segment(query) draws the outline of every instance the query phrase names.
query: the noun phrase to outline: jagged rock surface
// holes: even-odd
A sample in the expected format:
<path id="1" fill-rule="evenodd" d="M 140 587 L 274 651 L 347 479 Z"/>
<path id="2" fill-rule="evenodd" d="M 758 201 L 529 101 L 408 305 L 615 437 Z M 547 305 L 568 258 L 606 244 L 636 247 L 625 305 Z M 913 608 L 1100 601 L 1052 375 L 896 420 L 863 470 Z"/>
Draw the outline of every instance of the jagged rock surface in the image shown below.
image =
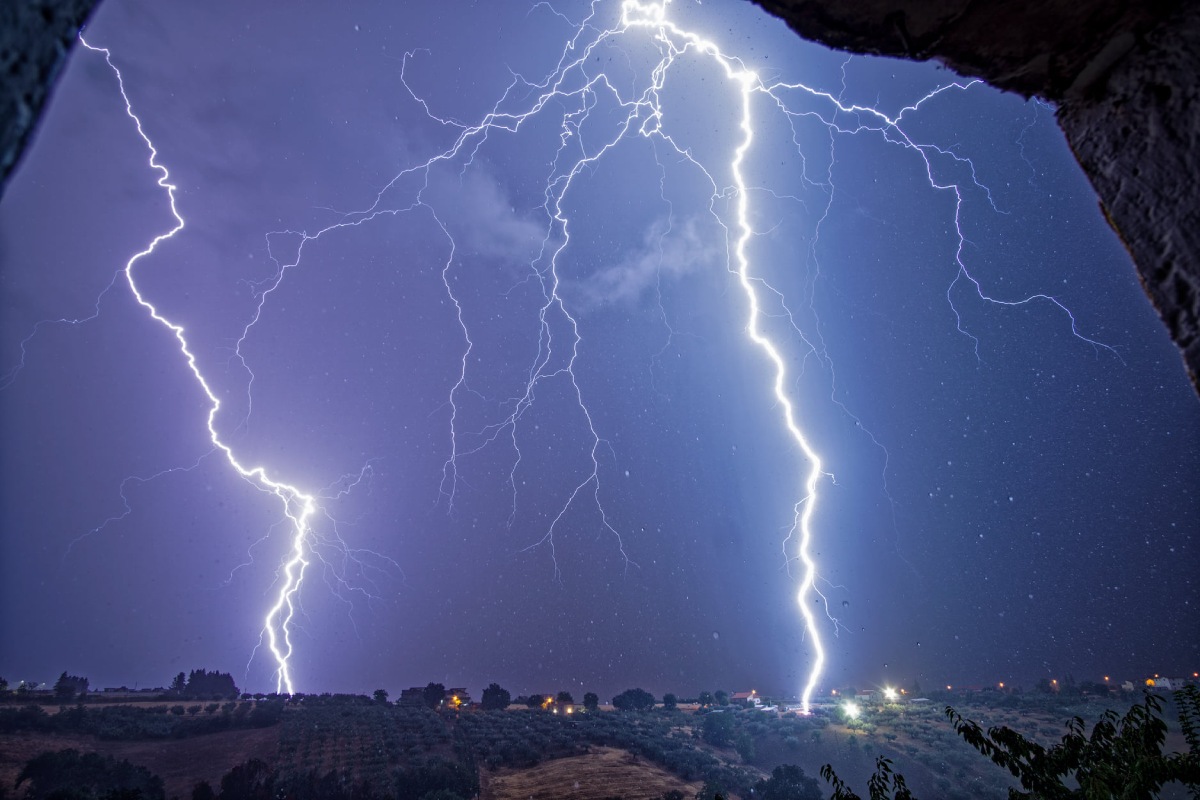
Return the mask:
<path id="1" fill-rule="evenodd" d="M 1 0 L 0 5 L 0 129 L 0 194 L 26 146 L 79 30 L 98 0 Z"/>

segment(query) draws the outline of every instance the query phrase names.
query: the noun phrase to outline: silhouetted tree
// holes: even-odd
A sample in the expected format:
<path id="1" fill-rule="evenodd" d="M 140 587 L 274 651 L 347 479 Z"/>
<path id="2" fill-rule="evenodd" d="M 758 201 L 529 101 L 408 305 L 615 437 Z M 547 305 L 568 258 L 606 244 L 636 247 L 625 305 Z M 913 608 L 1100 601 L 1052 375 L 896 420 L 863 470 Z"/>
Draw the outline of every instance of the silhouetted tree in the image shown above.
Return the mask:
<path id="1" fill-rule="evenodd" d="M 967 743 L 1018 779 L 1022 789 L 1009 788 L 1011 800 L 1057 800 L 1101 798 L 1152 798 L 1159 796 L 1159 790 L 1168 783 L 1179 783 L 1200 797 L 1200 690 L 1190 687 L 1174 694 L 1188 753 L 1163 753 L 1168 727 L 1161 714 L 1162 699 L 1147 693 L 1142 704 L 1134 706 L 1122 717 L 1110 709 L 1094 726 L 1090 735 L 1085 735 L 1083 719 L 1076 717 L 1068 723 L 1068 733 L 1057 743 L 1048 748 L 1007 727 L 994 727 L 985 732 L 977 723 L 963 718 L 950 706 L 945 711 L 956 731 Z M 899 773 L 895 773 L 888 758 L 879 758 L 868 786 L 870 800 L 916 800 Z M 830 800 L 862 800 L 825 764 L 820 773 L 835 789 Z"/>
<path id="2" fill-rule="evenodd" d="M 756 749 L 752 738 L 746 733 L 742 733 L 736 737 L 734 744 L 735 748 L 742 760 L 748 763 L 754 760 L 756 753 Z"/>
<path id="3" fill-rule="evenodd" d="M 511 694 L 497 683 L 493 682 L 483 690 L 481 701 L 482 707 L 486 710 L 503 710 L 511 703 Z"/>
<path id="4" fill-rule="evenodd" d="M 182 694 L 187 697 L 213 697 L 230 698 L 238 696 L 238 689 L 230 673 L 223 673 L 216 671 L 209 672 L 204 669 L 190 671 Z"/>
<path id="5" fill-rule="evenodd" d="M 698 701 L 701 706 L 709 706 L 713 704 L 714 700 L 713 694 L 709 691 L 705 691 L 699 692 Z"/>
<path id="6" fill-rule="evenodd" d="M 77 696 L 81 697 L 87 694 L 89 682 L 87 678 L 71 675 L 64 671 L 54 685 L 54 691 L 57 698 L 62 702 L 69 702 Z"/>
<path id="7" fill-rule="evenodd" d="M 388 692 L 383 689 L 376 689 L 373 695 L 375 701 L 380 704 L 386 704 L 388 701 Z"/>
<path id="8" fill-rule="evenodd" d="M 597 694 L 593 692 L 588 692 L 584 694 L 583 701 L 584 708 L 590 711 L 595 711 L 599 705 L 599 698 Z"/>
<path id="9" fill-rule="evenodd" d="M 663 696 L 663 705 L 665 709 L 670 710 L 676 709 L 678 700 L 675 694 L 671 693 L 668 693 Z"/>
<path id="10" fill-rule="evenodd" d="M 655 698 L 648 692 L 639 688 L 633 688 L 625 691 L 613 698 L 612 705 L 619 710 L 647 710 L 652 708 L 655 704 Z"/>
<path id="11" fill-rule="evenodd" d="M 532 694 L 526 700 L 526 705 L 530 708 L 540 708 L 545 701 L 545 696 L 538 694 Z"/>
<path id="12" fill-rule="evenodd" d="M 734 725 L 733 716 L 727 712 L 713 712 L 705 715 L 701 728 L 702 736 L 705 741 L 715 746 L 726 746 L 731 742 Z"/>
<path id="13" fill-rule="evenodd" d="M 714 694 L 714 698 L 717 705 L 722 706 L 727 706 L 729 703 L 729 693 L 723 690 L 717 690 Z"/>
<path id="14" fill-rule="evenodd" d="M 423 689 L 422 696 L 424 701 L 427 706 L 432 709 L 438 708 L 446 696 L 446 690 L 444 684 L 431 682 Z"/>
<path id="15" fill-rule="evenodd" d="M 143 767 L 135 766 L 127 761 L 92 753 L 83 754 L 73 749 L 54 752 L 45 752 L 27 762 L 20 773 L 15 784 L 18 789 L 28 781 L 25 797 L 29 800 L 48 800 L 52 798 L 115 798 L 140 797 L 144 800 L 164 800 L 165 794 L 162 779 Z"/>
<path id="16" fill-rule="evenodd" d="M 822 800 L 823 795 L 817 781 L 805 774 L 800 767 L 792 765 L 781 765 L 774 769 L 770 778 L 758 781 L 754 787 L 755 797 L 761 800 Z"/>
<path id="17" fill-rule="evenodd" d="M 184 672 L 180 672 L 175 676 L 170 685 L 169 690 L 176 695 L 182 695 L 186 691 L 187 685 L 187 678 Z"/>
<path id="18" fill-rule="evenodd" d="M 236 766 L 221 778 L 220 800 L 274 800 L 276 775 L 269 765 L 258 759 L 251 759 L 243 764 Z"/>
<path id="19" fill-rule="evenodd" d="M 573 705 L 574 703 L 573 696 L 568 691 L 561 691 L 556 695 L 555 702 L 560 705 Z"/>

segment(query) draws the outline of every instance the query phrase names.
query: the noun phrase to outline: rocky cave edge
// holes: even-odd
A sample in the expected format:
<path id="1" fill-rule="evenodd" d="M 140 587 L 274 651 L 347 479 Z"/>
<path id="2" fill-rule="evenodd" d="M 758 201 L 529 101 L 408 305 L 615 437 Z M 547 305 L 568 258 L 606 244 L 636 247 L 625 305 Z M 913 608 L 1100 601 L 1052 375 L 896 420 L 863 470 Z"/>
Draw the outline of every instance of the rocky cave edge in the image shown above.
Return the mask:
<path id="1" fill-rule="evenodd" d="M 988 0 L 750 0 L 783 20 L 803 38 L 854 53 L 938 61 L 962 75 L 981 78 L 997 88 L 1055 103 L 1059 123 L 1075 155 L 1097 193 L 1103 213 L 1132 256 L 1143 287 L 1180 350 L 1193 387 L 1200 393 L 1200 162 L 1196 147 L 1200 129 L 1200 7 L 1195 0 L 1045 0 L 1034 3 Z M 0 192 L 23 152 L 77 33 L 98 0 L 4 0 L 0 12 Z"/>
<path id="2" fill-rule="evenodd" d="M 1200 6 L 1193 0 L 1042 0 L 1026 3 L 992 0 L 753 0 L 804 38 L 853 53 L 937 61 L 962 75 L 981 78 L 998 88 L 1055 103 L 1057 119 L 1075 155 L 1098 195 L 1102 212 L 1131 254 L 1143 287 L 1180 350 L 1193 387 L 1200 393 L 1200 116 Z"/>

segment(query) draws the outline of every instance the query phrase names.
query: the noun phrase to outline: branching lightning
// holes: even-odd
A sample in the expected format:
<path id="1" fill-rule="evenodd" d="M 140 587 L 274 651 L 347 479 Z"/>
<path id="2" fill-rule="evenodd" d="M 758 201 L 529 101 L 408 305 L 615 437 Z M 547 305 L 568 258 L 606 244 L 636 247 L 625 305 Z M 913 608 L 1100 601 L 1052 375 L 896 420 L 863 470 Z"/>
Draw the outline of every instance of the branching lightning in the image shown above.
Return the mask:
<path id="1" fill-rule="evenodd" d="M 317 497 L 295 486 L 271 477 L 265 466 L 245 466 L 222 438 L 216 423 L 222 404 L 199 366 L 183 326 L 165 317 L 139 287 L 136 277 L 138 264 L 185 228 L 185 222 L 177 207 L 175 186 L 166 167 L 160 163 L 158 151 L 133 110 L 120 69 L 114 64 L 109 49 L 92 46 L 80 35 L 80 42 L 85 48 L 102 54 L 117 79 L 126 114 L 134 123 L 149 152 L 148 164 L 158 175 L 157 184 L 165 190 L 175 223 L 170 230 L 157 236 L 141 251 L 130 257 L 121 272 L 133 296 L 154 320 L 172 333 L 189 370 L 210 404 L 205 424 L 214 450 L 222 453 L 231 467 L 252 486 L 277 498 L 290 525 L 291 547 L 280 568 L 281 581 L 276 599 L 263 619 L 263 636 L 276 664 L 276 690 L 290 694 L 295 691 L 290 660 L 295 650 L 292 638 L 293 625 L 298 609 L 298 596 L 312 552 L 313 517 L 322 511 Z"/>
<path id="2" fill-rule="evenodd" d="M 513 455 L 507 478 L 512 497 L 511 521 L 517 515 L 519 475 L 524 467 L 521 427 L 544 387 L 555 381 L 565 386 L 584 441 L 584 467 L 549 511 L 544 532 L 524 549 L 546 548 L 557 580 L 562 580 L 554 542 L 569 512 L 582 508 L 593 514 L 597 529 L 612 538 L 626 566 L 635 565 L 605 503 L 605 459 L 617 455 L 596 421 L 576 374 L 583 334 L 579 315 L 564 298 L 562 264 L 572 244 L 572 219 L 566 202 L 579 176 L 595 169 L 620 142 L 640 138 L 673 155 L 712 187 L 707 210 L 726 235 L 725 262 L 745 301 L 746 337 L 771 367 L 771 386 L 763 398 L 777 407 L 784 430 L 804 463 L 791 529 L 784 543 L 786 564 L 800 564 L 796 597 L 811 655 L 801 687 L 801 703 L 807 712 L 827 661 L 824 633 L 812 606 L 823 604 L 836 633 L 838 624 L 818 586 L 819 568 L 814 556 L 819 490 L 828 473 L 804 426 L 795 387 L 810 357 L 833 370 L 818 323 L 803 326 L 781 292 L 768 283 L 756 252 L 753 197 L 758 192 L 802 204 L 798 198 L 777 195 L 747 174 L 756 139 L 756 112 L 780 113 L 794 129 L 798 117 L 817 118 L 829 133 L 831 149 L 835 136 L 874 135 L 921 158 L 932 190 L 953 193 L 957 245 L 946 295 L 958 328 L 979 355 L 979 340 L 967 329 L 953 299 L 965 283 L 982 302 L 1008 307 L 1047 302 L 1065 315 L 1073 335 L 1095 348 L 1116 354 L 1110 346 L 1081 334 L 1072 312 L 1055 297 L 1041 293 L 1015 298 L 996 297 L 969 270 L 961 219 L 965 188 L 940 175 L 935 161 L 948 160 L 965 169 L 972 186 L 1001 214 L 970 160 L 948 149 L 917 141 L 904 131 L 904 119 L 944 92 L 967 91 L 977 82 L 952 82 L 933 90 L 892 117 L 800 83 L 770 82 L 710 38 L 681 26 L 670 14 L 671 1 L 624 0 L 605 24 L 601 18 L 610 5 L 594 0 L 586 17 L 577 23 L 544 2 L 536 3 L 573 27 L 553 69 L 539 81 L 517 75 L 480 121 L 470 124 L 435 113 L 435 104 L 409 86 L 407 70 L 419 52 L 405 53 L 400 81 L 428 117 L 453 134 L 452 144 L 424 162 L 401 170 L 378 191 L 370 205 L 314 232 L 287 230 L 267 233 L 266 246 L 276 268 L 270 279 L 253 285 L 254 307 L 236 343 L 236 357 L 248 371 L 247 408 L 251 408 L 253 380 L 243 349 L 273 293 L 301 263 L 307 243 L 340 232 L 350 232 L 386 215 L 424 214 L 447 243 L 440 276 L 462 339 L 462 353 L 449 394 L 449 451 L 442 468 L 438 498 L 452 514 L 463 485 L 460 462 L 490 447 L 510 447 Z M 462 177 L 491 136 L 514 135 L 534 119 L 557 114 L 558 147 L 550 156 L 543 190 L 541 244 L 521 283 L 539 291 L 536 355 L 521 369 L 522 387 L 515 396 L 496 401 L 497 413 L 485 424 L 468 431 L 459 412 L 466 398 L 480 395 L 471 385 L 471 361 L 476 342 L 457 289 L 460 248 L 430 192 L 434 168 L 455 166 Z M 279 501 L 291 545 L 279 568 L 274 600 L 263 618 L 262 639 L 275 661 L 277 691 L 295 691 L 292 663 L 301 588 L 321 540 L 313 526 L 326 512 L 320 501 L 341 495 L 369 475 L 370 465 L 315 494 L 282 480 L 269 467 L 244 465 L 221 434 L 217 421 L 222 403 L 199 366 L 183 325 L 168 319 L 140 289 L 136 278 L 140 262 L 185 228 L 176 204 L 176 189 L 133 108 L 109 51 L 80 40 L 83 46 L 104 56 L 117 78 L 126 111 L 150 153 L 149 164 L 167 196 L 175 224 L 128 260 L 106 292 L 122 277 L 139 305 L 174 336 L 189 370 L 208 400 L 207 429 L 212 446 L 246 482 Z M 667 122 L 661 96 L 675 66 L 688 61 L 714 66 L 737 97 L 738 142 L 720 163 L 704 163 Z M 597 51 L 635 38 L 658 54 L 641 91 L 625 86 L 594 63 Z M 827 194 L 809 247 L 814 265 L 817 240 L 835 194 L 831 175 L 808 180 Z M 590 116 L 603 100 L 620 110 L 618 122 L 589 125 Z M 790 373 L 785 352 L 799 345 L 806 352 L 798 376 Z M 770 317 L 785 317 L 788 341 L 766 330 Z M 0 381 L 0 389 L 14 378 L 37 327 L 21 344 L 21 362 Z M 814 320 L 813 294 L 819 271 L 810 276 L 805 295 Z M 833 382 L 830 397 L 855 422 L 859 421 L 839 399 Z M 347 558 L 356 556 L 341 540 L 334 523 L 334 540 Z M 794 96 L 825 110 L 798 109 Z M 284 240 L 295 257 L 276 257 Z M 347 588 L 335 569 L 334 592 Z M 864 429 L 871 441 L 887 455 L 879 439 Z M 793 136 L 798 154 L 804 158 L 799 135 Z M 664 311 L 661 323 L 675 336 Z M 663 286 L 656 285 L 660 311 Z"/>

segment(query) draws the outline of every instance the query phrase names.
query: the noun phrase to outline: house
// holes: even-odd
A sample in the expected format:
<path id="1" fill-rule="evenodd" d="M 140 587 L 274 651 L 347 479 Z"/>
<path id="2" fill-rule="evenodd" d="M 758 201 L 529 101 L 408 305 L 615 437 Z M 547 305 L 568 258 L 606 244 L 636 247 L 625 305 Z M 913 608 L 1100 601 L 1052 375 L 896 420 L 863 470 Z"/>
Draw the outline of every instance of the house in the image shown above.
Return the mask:
<path id="1" fill-rule="evenodd" d="M 401 694 L 397 702 L 398 705 L 405 706 L 425 706 L 424 691 L 424 687 L 414 687 L 402 690 Z"/>
<path id="2" fill-rule="evenodd" d="M 465 705 L 469 706 L 471 702 L 470 695 L 466 688 L 448 688 L 442 706 L 456 709 Z"/>
<path id="3" fill-rule="evenodd" d="M 747 692 L 734 692 L 730 698 L 731 703 L 748 707 L 759 708 L 762 704 L 761 699 L 755 690 Z"/>

